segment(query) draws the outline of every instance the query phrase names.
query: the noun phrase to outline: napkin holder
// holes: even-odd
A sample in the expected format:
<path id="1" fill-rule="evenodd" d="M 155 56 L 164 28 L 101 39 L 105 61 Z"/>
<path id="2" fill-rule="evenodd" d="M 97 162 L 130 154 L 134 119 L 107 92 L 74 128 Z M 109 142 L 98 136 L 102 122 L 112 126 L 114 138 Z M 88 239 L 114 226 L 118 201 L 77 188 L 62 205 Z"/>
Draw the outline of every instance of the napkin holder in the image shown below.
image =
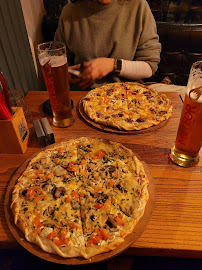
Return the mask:
<path id="1" fill-rule="evenodd" d="M 0 120 L 0 151 L 1 153 L 16 154 L 21 154 L 25 152 L 27 148 L 28 141 L 29 135 L 29 130 L 27 124 L 22 107 L 12 107 L 12 109 L 14 113 L 11 119 L 9 120 Z"/>

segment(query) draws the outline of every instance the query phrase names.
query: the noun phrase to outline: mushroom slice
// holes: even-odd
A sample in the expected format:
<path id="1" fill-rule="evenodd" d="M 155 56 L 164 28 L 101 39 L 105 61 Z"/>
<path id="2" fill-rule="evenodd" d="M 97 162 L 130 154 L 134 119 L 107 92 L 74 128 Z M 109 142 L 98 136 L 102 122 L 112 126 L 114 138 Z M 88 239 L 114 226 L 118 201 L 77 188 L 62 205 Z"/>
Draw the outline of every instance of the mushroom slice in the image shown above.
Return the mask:
<path id="1" fill-rule="evenodd" d="M 73 199 L 70 203 L 72 208 L 75 210 L 78 210 L 80 207 L 80 205 L 78 201 L 74 200 Z"/>
<path id="2" fill-rule="evenodd" d="M 44 157 L 43 157 L 39 160 L 42 165 L 47 168 L 49 166 L 50 162 L 50 158 Z"/>
<path id="3" fill-rule="evenodd" d="M 54 196 L 55 199 L 57 199 L 65 195 L 66 191 L 66 188 L 64 187 L 56 187 L 55 191 L 53 196 Z"/>
<path id="4" fill-rule="evenodd" d="M 35 169 L 41 169 L 42 171 L 43 167 L 38 161 L 33 163 L 32 164 L 32 168 Z"/>
<path id="5" fill-rule="evenodd" d="M 111 228 L 117 228 L 117 222 L 115 220 L 113 215 L 109 214 L 108 218 L 106 222 L 107 225 Z"/>
<path id="6" fill-rule="evenodd" d="M 99 223 L 102 228 L 106 223 L 108 219 L 108 215 L 107 214 L 103 214 L 99 216 Z"/>
<path id="7" fill-rule="evenodd" d="M 67 170 L 62 167 L 59 165 L 53 170 L 53 173 L 54 175 L 60 177 L 58 176 L 62 176 L 66 174 L 67 174 Z"/>

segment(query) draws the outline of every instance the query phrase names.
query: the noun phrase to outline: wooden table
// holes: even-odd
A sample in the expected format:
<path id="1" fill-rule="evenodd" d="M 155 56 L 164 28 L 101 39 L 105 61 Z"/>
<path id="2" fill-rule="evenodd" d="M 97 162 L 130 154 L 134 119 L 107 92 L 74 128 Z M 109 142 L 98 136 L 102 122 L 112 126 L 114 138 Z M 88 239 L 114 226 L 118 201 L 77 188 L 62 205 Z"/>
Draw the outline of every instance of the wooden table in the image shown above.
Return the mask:
<path id="1" fill-rule="evenodd" d="M 135 135 L 123 135 L 103 132 L 87 124 L 80 116 L 76 108 L 79 100 L 87 92 L 71 92 L 71 97 L 74 102 L 74 107 L 73 111 L 75 122 L 70 128 L 57 128 L 52 126 L 56 142 L 82 136 L 88 136 L 104 138 L 119 142 L 132 149 L 142 161 L 146 162 L 154 179 L 156 190 L 156 202 L 152 217 L 145 231 L 140 237 L 124 254 L 182 257 L 202 258 L 202 160 L 195 166 L 191 168 L 182 168 L 176 165 L 169 159 L 168 154 L 170 149 L 174 144 L 175 139 L 182 107 L 182 103 L 177 93 L 167 93 L 167 95 L 172 101 L 173 107 L 173 114 L 170 120 L 161 128 L 148 133 Z M 42 109 L 42 104 L 48 97 L 47 92 L 31 91 L 27 94 L 25 101 L 29 108 L 31 115 L 28 121 L 28 125 L 30 130 L 30 139 L 28 148 L 25 154 L 0 154 L 0 195 L 1 199 L 0 210 L 0 249 L 20 249 L 21 247 L 13 237 L 8 228 L 4 214 L 3 204 L 6 191 L 9 181 L 14 172 L 23 162 L 40 149 L 33 126 L 32 121 L 46 116 L 52 124 L 52 118 L 45 114 Z"/>

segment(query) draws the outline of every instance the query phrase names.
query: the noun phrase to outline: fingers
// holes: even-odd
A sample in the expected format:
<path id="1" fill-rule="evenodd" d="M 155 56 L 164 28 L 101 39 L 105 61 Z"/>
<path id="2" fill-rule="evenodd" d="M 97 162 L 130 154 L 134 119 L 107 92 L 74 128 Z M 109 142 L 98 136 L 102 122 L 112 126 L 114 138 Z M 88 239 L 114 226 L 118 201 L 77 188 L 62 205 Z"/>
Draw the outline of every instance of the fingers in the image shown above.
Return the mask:
<path id="1" fill-rule="evenodd" d="M 71 73 L 69 76 L 69 80 L 72 85 L 77 85 L 79 89 L 78 90 L 80 89 L 83 90 L 90 87 L 93 83 L 94 81 L 91 79 L 83 79 L 82 77 L 78 77 L 72 76 Z"/>
<path id="2" fill-rule="evenodd" d="M 114 65 L 114 59 L 112 58 L 97 58 L 83 63 L 82 66 L 82 71 L 79 77 L 80 78 L 75 78 L 70 75 L 71 77 L 70 82 L 73 84 L 77 84 L 80 89 L 85 89 L 91 86 L 97 79 L 101 79 L 111 72 L 113 71 Z M 80 69 L 81 65 L 82 64 L 77 64 L 77 65 L 72 66 L 69 68 L 74 69 Z"/>
<path id="3" fill-rule="evenodd" d="M 79 69 L 81 65 L 82 64 L 76 64 L 78 65 L 69 66 L 68 69 Z"/>
<path id="4" fill-rule="evenodd" d="M 93 80 L 82 80 L 78 85 L 81 90 L 83 90 L 90 87 L 94 82 Z"/>
<path id="5" fill-rule="evenodd" d="M 70 73 L 69 78 L 69 80 L 71 84 L 78 84 L 82 79 L 82 78 L 74 76 L 73 77 Z"/>
<path id="6" fill-rule="evenodd" d="M 95 80 L 96 79 L 96 75 L 94 74 L 95 72 L 88 69 L 85 69 L 82 74 L 82 79 L 85 80 L 89 80 L 87 81 L 91 80 Z"/>
<path id="7" fill-rule="evenodd" d="M 82 77 L 84 80 L 88 80 L 95 81 L 96 79 L 100 79 L 104 76 L 101 75 L 100 67 L 96 65 L 93 63 L 88 63 L 85 67 L 82 73 Z"/>
<path id="8" fill-rule="evenodd" d="M 90 87 L 93 84 L 94 80 L 92 78 L 92 68 L 90 63 L 89 62 L 85 62 L 83 63 L 84 69 L 82 74 L 78 77 L 77 77 L 73 75 L 69 72 L 68 74 L 69 76 L 69 80 L 71 84 L 77 85 L 79 89 L 83 90 Z M 80 69 L 81 65 L 82 64 L 78 64 L 69 67 L 68 70 L 76 70 Z"/>
<path id="9" fill-rule="evenodd" d="M 85 79 L 89 79 L 93 80 L 100 79 L 104 77 L 108 74 L 113 71 L 114 67 L 114 59 L 112 58 L 97 58 L 95 59 L 94 59 L 84 63 L 84 67 L 83 76 Z"/>

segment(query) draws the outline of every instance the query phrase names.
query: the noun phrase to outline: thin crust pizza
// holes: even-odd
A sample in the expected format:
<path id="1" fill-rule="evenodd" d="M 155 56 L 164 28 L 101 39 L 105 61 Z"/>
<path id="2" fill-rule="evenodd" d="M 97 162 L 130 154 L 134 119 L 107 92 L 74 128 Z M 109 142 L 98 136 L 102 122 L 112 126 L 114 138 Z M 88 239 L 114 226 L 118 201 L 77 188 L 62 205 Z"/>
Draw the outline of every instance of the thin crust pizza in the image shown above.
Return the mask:
<path id="1" fill-rule="evenodd" d="M 82 137 L 60 143 L 41 152 L 31 159 L 27 167 L 18 180 L 13 190 L 11 207 L 14 217 L 15 224 L 22 230 L 27 240 L 38 245 L 45 251 L 50 253 L 54 253 L 66 258 L 79 257 L 83 257 L 87 259 L 97 254 L 103 253 L 114 249 L 121 244 L 126 236 L 132 233 L 137 223 L 144 213 L 146 204 L 149 197 L 147 188 L 149 183 L 142 164 L 133 153 L 131 150 L 116 142 L 95 138 Z"/>
<path id="2" fill-rule="evenodd" d="M 128 131 L 135 130 L 140 130 L 155 126 L 169 118 L 172 113 L 172 107 L 170 101 L 165 94 L 160 94 L 155 90 L 139 83 L 127 82 L 123 83 L 111 83 L 92 90 L 83 98 L 83 109 L 90 119 L 98 123 L 114 127 L 120 130 L 124 130 Z"/>

